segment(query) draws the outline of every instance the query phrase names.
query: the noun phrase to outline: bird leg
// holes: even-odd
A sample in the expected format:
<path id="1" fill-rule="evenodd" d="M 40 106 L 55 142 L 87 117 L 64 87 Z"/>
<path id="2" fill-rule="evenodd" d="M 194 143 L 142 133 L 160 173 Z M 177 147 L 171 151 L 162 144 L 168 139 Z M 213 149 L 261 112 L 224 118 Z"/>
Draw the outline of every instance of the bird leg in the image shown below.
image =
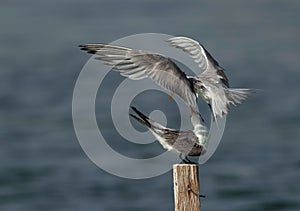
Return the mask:
<path id="1" fill-rule="evenodd" d="M 174 93 L 172 90 L 169 95 L 169 100 L 172 100 Z"/>
<path id="2" fill-rule="evenodd" d="M 191 105 L 190 108 L 190 114 L 192 115 L 197 113 Z"/>
<path id="3" fill-rule="evenodd" d="M 190 162 L 187 158 L 186 160 L 187 157 L 185 156 L 183 159 L 182 154 L 181 152 L 179 156 L 179 157 L 183 163 L 188 164 Z"/>
<path id="4" fill-rule="evenodd" d="M 196 163 L 191 161 L 188 157 L 189 156 L 185 156 L 184 160 L 186 164 L 198 164 Z"/>
<path id="5" fill-rule="evenodd" d="M 199 164 L 192 161 L 187 157 L 189 156 L 184 156 L 186 157 L 182 158 L 182 153 L 180 153 L 179 157 L 184 164 L 194 164 L 198 165 Z"/>
<path id="6" fill-rule="evenodd" d="M 181 160 L 182 161 L 185 159 L 183 158 L 182 157 L 182 152 L 181 154 L 180 152 L 179 157 Z"/>

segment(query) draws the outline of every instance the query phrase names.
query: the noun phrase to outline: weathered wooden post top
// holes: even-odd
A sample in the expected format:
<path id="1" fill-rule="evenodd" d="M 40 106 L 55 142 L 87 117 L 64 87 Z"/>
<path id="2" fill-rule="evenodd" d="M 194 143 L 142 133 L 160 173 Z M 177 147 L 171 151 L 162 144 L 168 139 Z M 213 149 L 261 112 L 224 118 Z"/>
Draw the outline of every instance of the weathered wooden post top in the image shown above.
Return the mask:
<path id="1" fill-rule="evenodd" d="M 200 211 L 200 199 L 198 175 L 198 165 L 194 164 L 177 164 L 173 165 L 173 175 L 174 189 L 175 211 Z"/>

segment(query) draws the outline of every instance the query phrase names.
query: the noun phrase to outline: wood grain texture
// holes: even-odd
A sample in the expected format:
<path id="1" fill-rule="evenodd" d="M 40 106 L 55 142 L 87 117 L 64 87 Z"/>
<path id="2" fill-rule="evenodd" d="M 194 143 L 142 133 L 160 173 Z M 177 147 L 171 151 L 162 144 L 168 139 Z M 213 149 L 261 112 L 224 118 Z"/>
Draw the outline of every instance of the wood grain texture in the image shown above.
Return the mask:
<path id="1" fill-rule="evenodd" d="M 173 165 L 173 175 L 174 189 L 175 211 L 200 211 L 199 187 L 198 176 L 198 166 L 193 164 L 194 165 L 188 164 L 175 164 L 177 165 Z"/>

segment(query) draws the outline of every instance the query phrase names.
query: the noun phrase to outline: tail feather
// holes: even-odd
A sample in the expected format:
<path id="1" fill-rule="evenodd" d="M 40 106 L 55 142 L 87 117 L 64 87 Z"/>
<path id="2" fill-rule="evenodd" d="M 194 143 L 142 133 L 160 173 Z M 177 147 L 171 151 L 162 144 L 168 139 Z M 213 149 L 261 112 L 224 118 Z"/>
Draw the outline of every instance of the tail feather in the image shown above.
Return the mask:
<path id="1" fill-rule="evenodd" d="M 251 89 L 224 89 L 225 93 L 218 93 L 214 95 L 212 96 L 214 96 L 209 104 L 210 107 L 212 111 L 214 121 L 216 120 L 217 116 L 222 117 L 228 113 L 230 109 L 230 104 L 231 104 L 235 105 L 240 104 L 249 97 L 249 95 L 255 92 Z"/>
<path id="2" fill-rule="evenodd" d="M 135 119 L 143 125 L 145 125 L 150 128 L 151 128 L 151 124 L 148 117 L 146 116 L 134 107 L 132 105 L 131 108 L 138 116 L 132 114 L 128 114 Z"/>
<path id="3" fill-rule="evenodd" d="M 131 109 L 136 113 L 143 119 L 145 120 L 149 120 L 150 119 L 136 108 L 133 106 L 131 106 Z"/>
<path id="4" fill-rule="evenodd" d="M 151 127 L 150 123 L 132 114 L 128 114 L 136 120 L 143 125 L 144 125 L 150 128 Z"/>
<path id="5" fill-rule="evenodd" d="M 250 96 L 253 92 L 253 90 L 251 89 L 228 89 L 226 93 L 229 101 L 231 103 L 234 105 L 240 104 Z"/>

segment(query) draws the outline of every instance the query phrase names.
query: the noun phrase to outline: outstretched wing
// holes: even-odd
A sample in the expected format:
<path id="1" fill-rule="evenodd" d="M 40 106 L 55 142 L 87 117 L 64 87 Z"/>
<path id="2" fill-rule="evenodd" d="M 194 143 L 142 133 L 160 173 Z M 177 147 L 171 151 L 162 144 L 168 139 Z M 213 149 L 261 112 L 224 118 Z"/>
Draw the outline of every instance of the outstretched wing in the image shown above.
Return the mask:
<path id="1" fill-rule="evenodd" d="M 97 55 L 96 59 L 103 61 L 108 65 L 113 66 L 112 70 L 120 72 L 120 74 L 131 79 L 135 80 L 139 80 L 145 78 L 150 78 L 159 85 L 172 92 L 176 93 L 180 97 L 188 104 L 192 106 L 196 106 L 196 95 L 195 95 L 192 82 L 188 79 L 185 73 L 181 71 L 177 65 L 168 58 L 161 55 L 150 52 L 139 50 L 137 50 L 119 46 L 106 44 L 83 44 L 85 45 L 80 45 L 81 49 L 93 54 Z"/>
<path id="2" fill-rule="evenodd" d="M 229 84 L 227 76 L 226 76 L 223 68 L 219 66 L 218 62 L 216 61 L 204 47 L 196 41 L 192 39 L 185 37 L 173 37 L 168 40 L 169 43 L 173 46 L 182 50 L 190 55 L 198 65 L 199 67 L 203 69 L 204 73 L 201 73 L 201 77 L 204 77 L 209 80 L 216 84 L 221 82 L 221 83 L 227 87 L 229 87 Z"/>

